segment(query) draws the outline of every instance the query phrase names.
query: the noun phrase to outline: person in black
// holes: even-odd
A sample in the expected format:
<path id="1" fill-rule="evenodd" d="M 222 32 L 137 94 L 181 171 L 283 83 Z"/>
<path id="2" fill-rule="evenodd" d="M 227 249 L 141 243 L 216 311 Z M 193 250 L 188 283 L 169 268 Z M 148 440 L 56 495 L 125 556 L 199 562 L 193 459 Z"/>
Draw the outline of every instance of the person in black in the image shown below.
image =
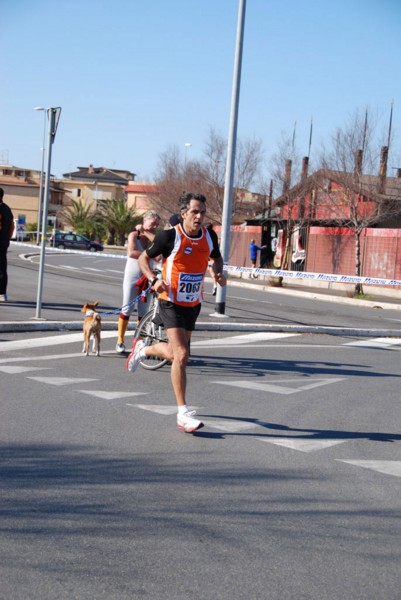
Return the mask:
<path id="1" fill-rule="evenodd" d="M 3 202 L 4 190 L 0 187 L 0 302 L 4 302 L 7 301 L 7 286 L 8 282 L 7 265 L 7 252 L 9 245 L 9 243 L 14 231 L 14 218 L 11 209 Z"/>

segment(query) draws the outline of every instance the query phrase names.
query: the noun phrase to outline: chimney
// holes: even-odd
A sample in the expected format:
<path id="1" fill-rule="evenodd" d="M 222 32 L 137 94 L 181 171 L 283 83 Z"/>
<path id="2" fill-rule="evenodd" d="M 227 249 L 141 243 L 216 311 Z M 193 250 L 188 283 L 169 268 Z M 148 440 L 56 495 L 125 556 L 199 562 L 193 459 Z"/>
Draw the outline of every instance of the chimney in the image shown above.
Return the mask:
<path id="1" fill-rule="evenodd" d="M 401 168 L 397 168 L 396 175 L 397 178 L 401 178 Z"/>
<path id="2" fill-rule="evenodd" d="M 307 156 L 302 158 L 302 163 L 301 180 L 302 184 L 306 179 L 308 176 L 308 171 L 309 157 Z"/>
<path id="3" fill-rule="evenodd" d="M 379 169 L 378 194 L 384 194 L 385 190 L 386 177 L 387 173 L 388 146 L 384 146 L 381 148 L 380 165 Z"/>
<path id="4" fill-rule="evenodd" d="M 355 153 L 355 161 L 354 172 L 356 176 L 361 176 L 362 174 L 363 149 L 358 149 Z"/>
<path id="5" fill-rule="evenodd" d="M 282 193 L 283 195 L 287 194 L 290 188 L 291 178 L 292 161 L 289 159 L 285 161 L 285 173 L 283 185 L 283 189 Z"/>
<path id="6" fill-rule="evenodd" d="M 94 169 L 93 164 L 90 164 L 88 170 L 88 174 L 92 174 L 94 173 Z"/>

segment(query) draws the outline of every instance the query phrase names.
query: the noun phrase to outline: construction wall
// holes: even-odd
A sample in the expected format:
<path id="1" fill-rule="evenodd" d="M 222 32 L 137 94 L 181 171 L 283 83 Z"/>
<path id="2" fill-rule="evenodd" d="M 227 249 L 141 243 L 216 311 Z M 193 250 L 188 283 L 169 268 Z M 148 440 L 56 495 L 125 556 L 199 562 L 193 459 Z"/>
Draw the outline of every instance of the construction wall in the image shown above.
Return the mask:
<path id="1" fill-rule="evenodd" d="M 351 275 L 355 275 L 355 237 L 353 231 L 346 228 L 324 227 L 310 227 L 307 249 L 305 271 L 314 272 Z M 365 229 L 361 236 L 361 250 L 362 276 L 389 279 L 401 279 L 401 229 Z"/>
<path id="2" fill-rule="evenodd" d="M 255 239 L 255 243 L 259 246 L 263 245 L 261 241 L 262 232 L 262 228 L 259 226 L 231 226 L 230 231 L 230 250 L 228 263 L 232 266 L 239 266 L 252 267 L 249 255 L 249 246 L 252 239 Z M 220 240 L 221 236 L 221 226 L 215 226 L 214 229 Z M 260 261 L 258 259 L 258 266 Z"/>

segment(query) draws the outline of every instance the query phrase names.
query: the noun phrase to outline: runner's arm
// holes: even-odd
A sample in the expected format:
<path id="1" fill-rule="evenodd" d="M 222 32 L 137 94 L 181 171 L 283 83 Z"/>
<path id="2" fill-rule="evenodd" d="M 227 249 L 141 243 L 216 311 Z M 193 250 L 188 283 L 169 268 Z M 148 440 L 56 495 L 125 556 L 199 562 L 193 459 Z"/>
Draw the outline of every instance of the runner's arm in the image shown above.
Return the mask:
<path id="1" fill-rule="evenodd" d="M 209 233 L 211 237 L 213 244 L 213 249 L 210 255 L 211 261 L 212 261 L 211 268 L 213 271 L 215 280 L 220 286 L 224 287 L 227 281 L 223 271 L 224 264 L 223 260 L 218 243 L 218 239 L 216 234 L 212 229 Z"/>
<path id="2" fill-rule="evenodd" d="M 171 252 L 174 244 L 175 236 L 175 229 L 160 231 L 156 234 L 155 238 L 148 247 L 140 256 L 138 259 L 139 266 L 143 274 L 147 277 L 151 283 L 154 279 L 154 273 L 151 267 L 151 260 L 160 255 L 167 257 Z M 154 285 L 155 291 L 159 293 L 168 287 L 166 285 L 162 280 L 158 280 Z"/>

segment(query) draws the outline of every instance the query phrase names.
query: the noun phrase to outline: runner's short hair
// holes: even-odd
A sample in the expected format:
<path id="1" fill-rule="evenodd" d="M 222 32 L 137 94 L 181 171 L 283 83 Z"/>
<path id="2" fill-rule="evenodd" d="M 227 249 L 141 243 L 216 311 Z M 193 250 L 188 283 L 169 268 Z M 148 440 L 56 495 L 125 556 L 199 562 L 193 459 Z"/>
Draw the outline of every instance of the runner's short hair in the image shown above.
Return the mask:
<path id="1" fill-rule="evenodd" d="M 189 208 L 190 202 L 192 199 L 197 200 L 201 202 L 206 204 L 206 197 L 203 195 L 190 192 L 184 192 L 180 198 L 179 198 L 178 202 L 180 206 L 180 212 L 185 211 Z"/>

